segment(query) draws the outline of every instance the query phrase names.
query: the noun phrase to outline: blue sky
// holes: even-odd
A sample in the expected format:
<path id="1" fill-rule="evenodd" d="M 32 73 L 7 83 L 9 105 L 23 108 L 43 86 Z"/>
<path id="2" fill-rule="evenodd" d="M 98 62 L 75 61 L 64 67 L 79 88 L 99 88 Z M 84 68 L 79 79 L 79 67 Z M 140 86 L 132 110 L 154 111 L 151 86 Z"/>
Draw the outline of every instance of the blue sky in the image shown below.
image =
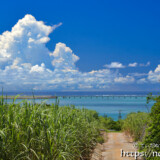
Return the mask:
<path id="1" fill-rule="evenodd" d="M 39 1 L 18 1 L 1 1 L 0 10 L 0 35 L 8 30 L 11 34 L 1 36 L 0 43 L 0 60 L 1 68 L 0 73 L 1 77 L 0 81 L 2 86 L 9 90 L 22 89 L 39 89 L 44 90 L 48 89 L 53 90 L 112 90 L 156 90 L 160 89 L 159 81 L 160 77 L 160 46 L 160 9 L 159 11 L 160 1 L 120 1 L 116 0 L 112 1 L 99 0 L 89 1 L 72 1 L 74 0 L 66 1 L 62 0 L 56 1 L 51 0 Z M 32 19 L 24 19 L 24 23 L 27 21 L 27 26 L 19 26 L 25 30 L 19 39 L 15 35 L 11 30 L 18 22 L 18 20 L 23 19 L 28 14 L 35 18 L 35 23 L 38 31 L 42 33 L 45 38 L 51 38 L 37 45 L 37 41 L 33 46 L 29 46 L 27 41 L 28 46 L 24 46 L 26 35 L 29 31 L 33 32 L 34 36 L 39 34 L 33 30 L 33 26 L 28 22 Z M 36 23 L 43 20 L 45 26 L 52 26 L 57 24 L 56 29 L 47 29 L 41 30 L 41 26 Z M 29 47 L 33 49 L 31 51 L 24 49 L 25 47 Z M 28 68 L 23 67 L 27 62 Z M 62 58 L 63 60 L 62 64 L 59 63 Z M 30 35 L 31 40 L 35 39 Z M 16 39 L 19 43 L 14 43 Z M 68 46 L 70 50 L 66 52 Z M 60 48 L 62 53 L 58 52 Z M 61 79 L 67 79 L 65 82 Z M 8 43 L 8 49 L 6 47 Z"/>

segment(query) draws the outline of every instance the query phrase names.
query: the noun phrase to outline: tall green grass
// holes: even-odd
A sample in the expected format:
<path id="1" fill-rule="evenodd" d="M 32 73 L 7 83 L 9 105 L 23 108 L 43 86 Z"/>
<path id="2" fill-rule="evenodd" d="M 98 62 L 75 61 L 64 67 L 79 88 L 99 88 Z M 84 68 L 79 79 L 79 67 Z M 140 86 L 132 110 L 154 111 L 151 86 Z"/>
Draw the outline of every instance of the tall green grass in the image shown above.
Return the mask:
<path id="1" fill-rule="evenodd" d="M 58 101 L 56 101 L 56 104 L 48 105 L 44 103 L 39 104 L 31 103 L 26 101 L 16 104 L 14 100 L 13 103 L 9 104 L 5 103 L 3 96 L 0 101 L 0 160 L 64 160 L 71 160 L 88 159 L 91 150 L 95 144 L 96 140 L 99 135 L 99 126 L 96 112 L 83 109 L 75 109 L 73 106 L 69 107 L 70 106 L 59 107 Z"/>
<path id="2" fill-rule="evenodd" d="M 149 160 L 158 160 L 160 159 L 159 155 L 160 151 L 160 96 L 152 96 L 152 94 L 150 94 L 147 98 L 147 104 L 151 102 L 155 102 L 152 107 L 150 113 L 141 113 L 143 112 L 136 113 L 132 113 L 127 116 L 123 123 L 123 127 L 124 131 L 128 133 L 133 137 L 135 141 L 139 141 L 139 145 L 138 147 L 139 151 L 145 153 L 145 155 L 144 159 Z"/>
<path id="3" fill-rule="evenodd" d="M 149 119 L 150 118 L 148 113 L 140 112 L 136 113 L 132 113 L 128 114 L 126 119 L 123 122 L 123 127 L 122 127 L 125 132 L 133 137 L 134 141 L 141 141 L 143 138 L 145 134 L 145 130 L 147 126 Z"/>

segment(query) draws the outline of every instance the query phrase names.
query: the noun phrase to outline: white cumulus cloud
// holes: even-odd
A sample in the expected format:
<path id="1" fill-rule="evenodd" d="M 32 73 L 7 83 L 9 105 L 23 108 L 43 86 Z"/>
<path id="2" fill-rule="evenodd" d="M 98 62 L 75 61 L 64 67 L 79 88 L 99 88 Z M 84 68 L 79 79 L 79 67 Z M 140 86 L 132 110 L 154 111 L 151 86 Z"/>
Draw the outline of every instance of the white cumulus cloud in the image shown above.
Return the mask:
<path id="1" fill-rule="evenodd" d="M 113 80 L 117 83 L 133 83 L 135 81 L 134 77 L 126 75 L 128 76 L 124 77 L 117 77 Z"/>
<path id="2" fill-rule="evenodd" d="M 15 58 L 19 58 L 23 62 L 34 64 L 38 64 L 40 65 L 42 61 L 46 62 L 50 59 L 49 55 L 49 51 L 46 47 L 45 44 L 50 40 L 48 36 L 57 26 L 49 26 L 45 25 L 43 21 L 38 21 L 31 15 L 27 15 L 22 19 L 20 19 L 17 23 L 11 30 L 12 31 L 6 31 L 0 35 L 0 62 L 1 66 L 5 65 L 10 64 L 14 61 Z"/>
<path id="3" fill-rule="evenodd" d="M 127 66 L 131 67 L 135 67 L 139 64 L 136 62 L 132 63 L 131 63 Z"/>
<path id="4" fill-rule="evenodd" d="M 158 83 L 157 82 L 159 83 L 160 81 L 160 65 L 158 65 L 156 69 L 153 71 L 149 71 L 148 76 L 148 80 L 154 83 Z"/>
<path id="5" fill-rule="evenodd" d="M 75 55 L 69 47 L 68 47 L 63 43 L 58 43 L 57 42 L 56 47 L 53 53 L 49 54 L 54 57 L 54 61 L 53 59 L 52 64 L 56 69 L 67 71 L 65 72 L 70 71 L 74 71 L 76 69 L 75 64 L 79 59 L 79 57 Z"/>
<path id="6" fill-rule="evenodd" d="M 110 64 L 106 64 L 105 67 L 110 68 L 125 68 L 125 67 L 122 63 L 118 62 L 111 62 Z"/>

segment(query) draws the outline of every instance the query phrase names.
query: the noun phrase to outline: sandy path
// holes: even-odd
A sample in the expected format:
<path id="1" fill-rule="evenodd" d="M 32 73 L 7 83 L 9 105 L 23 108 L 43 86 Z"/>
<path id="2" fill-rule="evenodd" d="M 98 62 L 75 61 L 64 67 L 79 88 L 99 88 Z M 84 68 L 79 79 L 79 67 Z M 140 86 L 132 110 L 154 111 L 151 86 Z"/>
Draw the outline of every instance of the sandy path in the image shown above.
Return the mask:
<path id="1" fill-rule="evenodd" d="M 111 132 L 107 134 L 108 139 L 107 142 L 102 144 L 101 147 L 101 152 L 99 152 L 99 156 L 92 158 L 91 160 L 133 160 L 136 158 L 132 157 L 121 157 L 121 149 L 123 149 L 123 151 L 128 152 L 126 151 L 130 152 L 134 152 L 137 150 L 134 147 L 132 142 L 128 142 L 130 141 L 128 137 L 123 133 L 113 132 Z M 100 147 L 99 145 L 98 148 Z"/>
<path id="2" fill-rule="evenodd" d="M 131 151 L 134 152 L 136 151 L 131 142 L 129 142 L 129 139 L 123 134 L 125 133 L 115 133 L 111 132 L 113 133 L 108 133 L 108 141 L 105 143 L 103 145 L 102 160 L 128 160 L 126 159 L 131 160 L 135 159 L 132 157 L 121 157 L 121 149 L 123 149 L 123 151 L 129 151 L 127 152 Z"/>

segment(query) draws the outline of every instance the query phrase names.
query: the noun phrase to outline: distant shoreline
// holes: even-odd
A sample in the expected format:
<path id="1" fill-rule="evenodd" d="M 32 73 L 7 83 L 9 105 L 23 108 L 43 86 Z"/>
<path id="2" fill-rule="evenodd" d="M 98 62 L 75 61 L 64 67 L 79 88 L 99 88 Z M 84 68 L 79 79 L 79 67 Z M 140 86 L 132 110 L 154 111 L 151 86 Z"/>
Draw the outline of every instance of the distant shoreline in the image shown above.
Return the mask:
<path id="1" fill-rule="evenodd" d="M 59 97 L 66 98 L 71 98 L 71 97 L 73 98 L 78 97 L 82 98 L 83 97 L 103 97 L 101 98 L 106 97 L 120 97 L 118 98 L 123 97 L 131 97 L 129 98 L 134 97 L 148 97 L 144 95 L 70 95 L 60 96 L 44 95 L 33 95 L 35 96 L 31 95 L 21 95 L 17 97 L 17 95 L 11 95 L 9 96 L 3 95 L 3 98 L 6 99 L 12 99 L 16 98 L 17 99 L 55 99 Z"/>
<path id="2" fill-rule="evenodd" d="M 13 96 L 4 96 L 6 95 L 2 96 L 5 98 L 3 99 L 15 99 L 13 98 L 20 99 L 56 99 L 57 96 L 47 96 L 49 95 L 45 96 L 47 95 L 37 96 L 32 96 L 34 95 L 30 96 L 25 96 L 27 95 L 23 96 L 17 96 L 19 97 Z"/>
<path id="3" fill-rule="evenodd" d="M 56 96 L 60 97 L 71 96 L 105 96 L 103 97 L 110 96 L 148 96 L 151 92 L 153 96 L 154 95 L 160 95 L 160 93 L 155 91 L 151 91 L 149 92 L 150 91 L 137 92 L 135 91 L 131 92 L 127 91 L 129 92 L 124 91 L 118 92 L 119 91 L 115 92 L 99 91 L 100 92 L 96 91 L 94 91 L 90 92 L 92 91 L 84 92 L 80 91 L 75 92 L 75 91 L 70 92 L 72 91 L 64 92 L 60 91 L 62 92 L 54 91 L 32 91 L 34 92 L 28 91 L 3 91 L 3 95 L 14 96 L 21 94 L 19 95 L 24 96 L 34 96 L 32 95 L 39 96 L 53 96 L 57 97 Z M 0 90 L 0 95 L 2 95 L 2 93 Z"/>

